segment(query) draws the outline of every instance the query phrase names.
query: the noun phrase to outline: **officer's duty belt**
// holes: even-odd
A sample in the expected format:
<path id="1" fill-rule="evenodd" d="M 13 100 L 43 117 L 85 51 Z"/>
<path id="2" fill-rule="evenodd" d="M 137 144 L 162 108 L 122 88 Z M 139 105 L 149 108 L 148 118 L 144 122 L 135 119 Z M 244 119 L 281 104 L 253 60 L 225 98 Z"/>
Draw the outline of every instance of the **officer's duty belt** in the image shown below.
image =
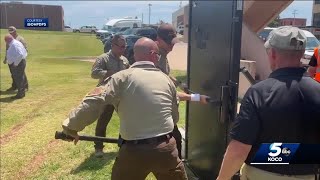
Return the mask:
<path id="1" fill-rule="evenodd" d="M 136 140 L 123 140 L 123 144 L 149 144 L 163 142 L 168 140 L 172 138 L 173 137 L 173 133 L 170 133 L 168 134 L 156 137 L 144 139 Z"/>

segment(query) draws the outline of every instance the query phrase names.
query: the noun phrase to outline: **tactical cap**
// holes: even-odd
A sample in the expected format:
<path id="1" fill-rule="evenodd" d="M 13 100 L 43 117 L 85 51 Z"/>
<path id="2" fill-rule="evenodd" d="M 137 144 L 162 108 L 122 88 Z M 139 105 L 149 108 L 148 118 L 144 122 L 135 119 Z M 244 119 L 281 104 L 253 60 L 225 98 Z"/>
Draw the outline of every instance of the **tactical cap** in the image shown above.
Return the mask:
<path id="1" fill-rule="evenodd" d="M 305 50 L 306 46 L 306 42 L 307 38 L 302 30 L 296 27 L 288 26 L 284 26 L 278 28 L 271 31 L 265 44 L 264 43 L 265 48 L 273 48 L 283 50 Z"/>
<path id="2" fill-rule="evenodd" d="M 10 26 L 9 28 L 8 26 L 8 32 L 11 33 L 16 32 L 16 28 L 14 26 Z"/>
<path id="3" fill-rule="evenodd" d="M 161 25 L 160 25 L 157 31 L 157 36 L 163 40 L 168 44 L 174 44 L 180 41 L 178 39 L 177 37 L 175 28 L 170 24 L 166 23 Z"/>

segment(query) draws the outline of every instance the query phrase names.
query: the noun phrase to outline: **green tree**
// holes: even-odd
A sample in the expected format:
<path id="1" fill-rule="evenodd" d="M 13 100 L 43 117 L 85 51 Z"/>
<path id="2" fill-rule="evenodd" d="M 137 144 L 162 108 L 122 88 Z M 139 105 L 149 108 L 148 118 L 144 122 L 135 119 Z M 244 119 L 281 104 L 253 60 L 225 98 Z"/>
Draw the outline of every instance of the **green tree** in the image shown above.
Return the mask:
<path id="1" fill-rule="evenodd" d="M 269 23 L 268 27 L 276 27 L 280 26 L 280 16 L 277 16 L 273 21 Z"/>

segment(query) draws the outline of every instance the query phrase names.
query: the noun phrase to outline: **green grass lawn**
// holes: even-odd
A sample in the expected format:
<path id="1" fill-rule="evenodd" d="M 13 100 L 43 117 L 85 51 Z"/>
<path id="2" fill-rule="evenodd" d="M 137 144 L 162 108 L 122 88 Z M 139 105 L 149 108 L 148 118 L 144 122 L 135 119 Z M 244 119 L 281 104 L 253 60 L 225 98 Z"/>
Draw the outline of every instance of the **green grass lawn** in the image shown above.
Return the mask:
<path id="1" fill-rule="evenodd" d="M 101 54 L 103 50 L 102 43 L 93 35 L 69 33 L 41 31 L 26 31 L 20 30 L 19 32 L 27 41 L 29 52 L 26 71 L 29 82 L 29 90 L 24 98 L 20 100 L 11 101 L 10 97 L 16 94 L 7 94 L 3 93 L 0 95 L 1 107 L 1 175 L 0 179 L 110 179 L 112 165 L 117 154 L 118 148 L 115 144 L 105 144 L 105 155 L 102 159 L 95 158 L 92 153 L 94 152 L 93 143 L 87 142 L 81 142 L 76 146 L 71 143 L 62 141 L 54 140 L 54 134 L 56 130 L 61 130 L 61 123 L 66 117 L 71 109 L 78 105 L 84 95 L 95 87 L 97 80 L 90 78 L 90 72 L 92 63 L 66 59 L 63 57 L 84 56 L 97 56 Z M 1 30 L 1 70 L 0 76 L 1 80 L 0 88 L 2 91 L 10 87 L 11 79 L 8 67 L 2 63 L 4 57 L 5 45 L 2 38 L 6 34 L 6 30 Z M 108 137 L 118 137 L 119 119 L 115 112 L 114 115 L 108 127 L 107 134 Z M 180 119 L 179 126 L 184 125 L 185 113 L 185 103 L 181 103 L 179 107 L 180 109 Z M 86 128 L 81 134 L 94 135 L 95 123 Z M 173 71 L 173 75 L 185 81 L 185 72 L 177 71 Z M 155 179 L 151 174 L 147 179 Z"/>

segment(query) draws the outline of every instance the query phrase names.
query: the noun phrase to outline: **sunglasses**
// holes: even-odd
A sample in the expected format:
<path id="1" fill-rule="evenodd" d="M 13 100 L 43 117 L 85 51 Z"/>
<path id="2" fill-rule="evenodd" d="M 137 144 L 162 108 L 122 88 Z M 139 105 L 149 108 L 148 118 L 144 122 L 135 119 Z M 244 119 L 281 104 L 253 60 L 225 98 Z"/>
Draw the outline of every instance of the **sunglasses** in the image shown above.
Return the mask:
<path id="1" fill-rule="evenodd" d="M 120 48 L 125 49 L 126 47 L 126 45 L 121 46 L 115 43 L 112 44 Z"/>
<path id="2" fill-rule="evenodd" d="M 159 56 L 161 55 L 157 52 L 155 51 L 150 51 L 150 54 L 155 54 Z"/>
<path id="3" fill-rule="evenodd" d="M 156 54 L 158 58 L 158 61 L 161 57 L 161 56 L 158 52 L 152 51 L 150 51 L 150 54 Z"/>

